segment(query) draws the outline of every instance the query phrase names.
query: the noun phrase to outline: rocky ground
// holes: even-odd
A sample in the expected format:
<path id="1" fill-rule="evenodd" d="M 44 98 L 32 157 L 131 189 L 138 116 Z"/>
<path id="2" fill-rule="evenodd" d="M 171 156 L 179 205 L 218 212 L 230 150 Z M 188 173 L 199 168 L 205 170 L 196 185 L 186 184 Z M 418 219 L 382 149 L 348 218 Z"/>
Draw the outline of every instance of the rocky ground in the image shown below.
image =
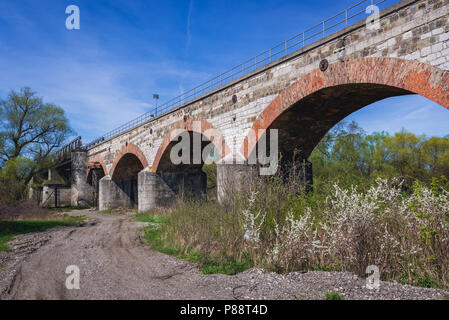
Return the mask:
<path id="1" fill-rule="evenodd" d="M 71 215 L 86 215 L 90 220 L 75 227 L 57 227 L 42 233 L 35 233 L 16 236 L 10 244 L 11 250 L 7 252 L 0 252 L 0 299 L 251 299 L 325 299 L 325 293 L 338 292 L 346 299 L 448 299 L 449 291 L 420 288 L 381 281 L 380 290 L 370 290 L 365 287 L 365 281 L 350 273 L 320 271 L 303 273 L 295 272 L 285 275 L 268 272 L 261 269 L 251 269 L 234 276 L 222 275 L 203 275 L 195 265 L 155 251 L 141 242 L 141 230 L 142 224 L 134 221 L 125 215 L 111 214 L 100 214 L 87 210 L 70 212 Z M 65 272 L 68 265 L 77 265 L 80 270 L 80 289 L 68 290 L 65 285 L 67 276 Z"/>

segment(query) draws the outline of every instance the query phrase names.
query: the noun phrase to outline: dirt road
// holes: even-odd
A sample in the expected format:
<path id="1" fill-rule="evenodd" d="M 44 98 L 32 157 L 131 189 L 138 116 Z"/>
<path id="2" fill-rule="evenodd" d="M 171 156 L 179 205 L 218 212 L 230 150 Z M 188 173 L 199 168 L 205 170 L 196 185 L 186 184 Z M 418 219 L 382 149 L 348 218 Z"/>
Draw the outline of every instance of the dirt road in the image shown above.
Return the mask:
<path id="1" fill-rule="evenodd" d="M 282 275 L 266 272 L 260 269 L 253 269 L 234 276 L 220 275 L 203 275 L 193 264 L 156 252 L 142 243 L 140 238 L 142 225 L 126 216 L 101 214 L 84 210 L 70 213 L 88 216 L 93 221 L 77 227 L 59 227 L 44 232 L 17 236 L 11 243 L 12 250 L 0 256 L 0 299 L 323 299 L 326 292 L 339 292 L 347 299 L 444 299 L 446 293 L 431 289 L 418 288 L 382 282 L 380 291 L 364 289 L 365 280 L 348 273 L 313 272 Z M 66 280 L 69 275 L 65 273 L 68 265 L 77 265 L 80 271 L 80 289 L 66 289 Z"/>

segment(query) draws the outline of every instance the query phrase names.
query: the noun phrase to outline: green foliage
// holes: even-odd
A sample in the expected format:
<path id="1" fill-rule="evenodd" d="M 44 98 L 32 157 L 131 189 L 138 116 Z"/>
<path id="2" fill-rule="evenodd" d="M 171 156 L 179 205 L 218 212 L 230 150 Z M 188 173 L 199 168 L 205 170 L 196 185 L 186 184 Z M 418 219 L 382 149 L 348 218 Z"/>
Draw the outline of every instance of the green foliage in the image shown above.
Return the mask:
<path id="1" fill-rule="evenodd" d="M 25 193 L 25 186 L 31 179 L 35 173 L 53 166 L 54 161 L 52 154 L 72 133 L 63 109 L 53 104 L 46 103 L 26 86 L 18 92 L 12 90 L 5 100 L 0 100 L 0 186 L 0 205 L 10 203 L 22 199 Z"/>
<path id="2" fill-rule="evenodd" d="M 56 207 L 48 208 L 49 210 L 56 211 L 60 211 L 77 210 L 82 210 L 89 209 L 92 207 L 86 206 L 66 206 L 64 207 Z"/>
<path id="3" fill-rule="evenodd" d="M 222 274 L 233 275 L 244 271 L 253 267 L 253 266 L 250 260 L 242 261 L 237 261 L 230 259 L 226 259 L 224 260 L 218 257 L 209 257 L 203 261 L 200 260 L 201 265 L 201 269 L 204 274 L 216 274 L 218 273 Z"/>
<path id="4" fill-rule="evenodd" d="M 315 187 L 321 189 L 335 181 L 347 186 L 356 185 L 360 188 L 365 187 L 380 177 L 385 178 L 402 177 L 405 181 L 404 188 L 410 187 L 413 180 L 418 179 L 428 184 L 432 182 L 433 177 L 449 177 L 449 140 L 448 136 L 442 138 L 436 137 L 427 138 L 423 136 L 418 136 L 403 130 L 392 136 L 385 132 L 375 133 L 368 135 L 354 122 L 348 123 L 343 122 L 329 131 L 312 153 L 309 159 L 313 164 Z"/>
<path id="5" fill-rule="evenodd" d="M 422 278 L 418 278 L 417 283 L 418 286 L 428 288 L 439 288 L 438 284 L 435 278 L 431 277 L 431 276 L 427 274 Z"/>
<path id="6" fill-rule="evenodd" d="M 138 216 L 138 220 L 151 223 L 145 230 L 145 237 L 155 250 L 198 263 L 204 273 L 217 272 L 231 274 L 255 266 L 281 273 L 302 270 L 350 271 L 363 275 L 367 265 L 376 261 L 382 271 L 382 279 L 416 285 L 446 287 L 449 282 L 447 248 L 449 213 L 448 195 L 441 188 L 447 184 L 447 179 L 433 179 L 432 188 L 416 180 L 406 192 L 393 180 L 381 180 L 362 188 L 348 188 L 324 185 L 310 194 L 299 192 L 298 179 L 292 174 L 285 180 L 280 174 L 255 180 L 249 190 L 235 193 L 224 203 L 192 201 L 179 201 L 174 207 Z"/>
<path id="7" fill-rule="evenodd" d="M 328 300 L 343 300 L 343 296 L 339 293 L 335 292 L 329 292 L 325 293 L 325 299 Z"/>
<path id="8" fill-rule="evenodd" d="M 167 254 L 192 262 L 197 263 L 204 274 L 214 274 L 219 273 L 231 275 L 236 274 L 252 267 L 253 265 L 249 259 L 244 259 L 242 260 L 224 257 L 200 251 L 194 248 L 184 249 L 176 245 L 167 235 L 167 230 L 170 218 L 166 216 L 162 216 L 147 214 L 140 214 L 135 216 L 136 220 L 142 222 L 148 222 L 151 224 L 144 228 L 144 237 L 152 247 L 155 250 Z"/>
<path id="9" fill-rule="evenodd" d="M 5 166 L 2 169 L 0 166 L 0 206 L 11 204 L 19 199 L 22 199 L 25 195 L 25 183 L 21 176 L 26 174 L 27 168 L 29 165 L 28 159 L 15 158 L 17 159 L 12 159 L 6 162 Z"/>
<path id="10" fill-rule="evenodd" d="M 43 102 L 42 98 L 36 96 L 35 92 L 32 92 L 30 88 L 24 87 L 19 92 L 11 91 L 6 100 L 0 100 L 0 108 L 2 109 L 3 119 L 0 123 L 0 129 L 3 147 L 0 151 L 0 159 L 5 162 L 11 159 L 25 156 L 38 162 L 46 159 L 54 149 L 60 146 L 71 132 L 63 109 L 53 104 Z"/>

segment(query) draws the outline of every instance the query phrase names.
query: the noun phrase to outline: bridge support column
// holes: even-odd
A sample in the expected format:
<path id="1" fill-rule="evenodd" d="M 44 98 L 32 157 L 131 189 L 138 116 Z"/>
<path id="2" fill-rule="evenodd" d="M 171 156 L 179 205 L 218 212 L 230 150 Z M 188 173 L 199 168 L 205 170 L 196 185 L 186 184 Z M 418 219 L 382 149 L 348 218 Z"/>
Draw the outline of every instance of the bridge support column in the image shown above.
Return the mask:
<path id="1" fill-rule="evenodd" d="M 71 153 L 71 206 L 92 206 L 92 190 L 91 186 L 87 182 L 87 151 L 83 150 L 76 150 Z"/>
<path id="2" fill-rule="evenodd" d="M 99 211 L 108 210 L 116 208 L 124 208 L 128 207 L 129 203 L 129 197 L 122 188 L 118 185 L 116 181 L 112 180 L 110 176 L 108 175 L 103 177 L 103 178 L 99 180 L 99 196 L 98 205 Z"/>
<path id="3" fill-rule="evenodd" d="M 259 176 L 259 169 L 258 165 L 238 164 L 217 164 L 217 195 L 218 201 L 222 203 L 226 198 L 234 194 L 247 190 L 251 185 Z M 304 186 L 305 191 L 309 192 L 313 191 L 313 178 L 312 163 L 306 160 L 304 161 L 297 162 L 296 166 L 296 170 L 298 170 L 297 177 L 299 179 L 299 183 Z M 283 163 L 281 167 L 285 174 L 285 179 L 290 179 L 291 170 L 291 163 L 287 164 Z"/>
<path id="4" fill-rule="evenodd" d="M 160 172 L 158 173 L 162 179 L 170 188 L 178 196 L 196 199 L 202 199 L 206 195 L 207 191 L 207 177 L 205 173 L 200 169 L 198 170 L 182 172 Z"/>
<path id="5" fill-rule="evenodd" d="M 217 200 L 221 203 L 228 197 L 235 193 L 241 192 L 250 186 L 253 181 L 258 177 L 258 167 L 255 165 L 244 164 L 228 163 L 230 164 L 224 163 L 220 164 L 217 164 Z"/>
<path id="6" fill-rule="evenodd" d="M 162 178 L 158 173 L 152 172 L 147 168 L 138 173 L 138 211 L 141 213 L 146 212 L 157 207 L 167 206 L 175 201 L 176 195 L 175 193 Z"/>

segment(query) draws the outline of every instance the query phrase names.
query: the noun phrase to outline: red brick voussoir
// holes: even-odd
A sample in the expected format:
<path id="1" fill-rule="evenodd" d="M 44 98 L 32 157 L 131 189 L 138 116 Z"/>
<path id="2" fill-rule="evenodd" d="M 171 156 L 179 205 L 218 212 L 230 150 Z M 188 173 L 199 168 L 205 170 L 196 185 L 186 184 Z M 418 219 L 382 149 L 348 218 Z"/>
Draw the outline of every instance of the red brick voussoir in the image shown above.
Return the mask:
<path id="1" fill-rule="evenodd" d="M 265 130 L 286 110 L 305 97 L 325 88 L 348 84 L 380 84 L 400 88 L 425 97 L 449 109 L 449 72 L 423 63 L 395 58 L 378 58 L 374 57 L 349 60 L 331 64 L 327 70 L 323 72 L 318 68 L 301 78 L 281 92 L 266 108 L 253 124 L 252 129 L 256 133 L 258 129 Z M 249 135 L 244 139 L 241 149 L 242 154 L 247 158 L 258 142 L 255 135 Z"/>
<path id="2" fill-rule="evenodd" d="M 105 163 L 103 159 L 100 155 L 96 155 L 89 161 L 92 162 L 97 162 L 101 165 L 105 175 L 108 175 L 108 171 Z M 89 174 L 91 170 L 92 169 L 88 168 L 86 177 L 89 177 Z"/>
<path id="3" fill-rule="evenodd" d="M 140 149 L 140 148 L 133 144 L 127 144 L 122 147 L 122 148 L 116 155 L 110 171 L 110 176 L 112 177 L 114 173 L 114 171 L 118 163 L 122 157 L 126 154 L 132 154 L 136 156 L 139 160 L 144 168 L 148 167 L 148 162 L 145 156 L 141 150 Z"/>
<path id="4" fill-rule="evenodd" d="M 230 152 L 230 150 L 226 143 L 224 138 L 212 124 L 205 120 L 193 119 L 179 120 L 165 136 L 162 143 L 158 149 L 152 167 L 154 172 L 157 172 L 160 162 L 167 148 L 172 140 L 172 132 L 179 129 L 187 131 L 201 131 L 199 132 L 207 137 L 215 146 L 220 153 L 222 157 L 227 156 Z M 218 133 L 218 137 L 210 137 L 208 130 L 213 129 Z M 195 122 L 201 126 L 195 126 Z M 215 139 L 219 141 L 211 141 Z"/>

